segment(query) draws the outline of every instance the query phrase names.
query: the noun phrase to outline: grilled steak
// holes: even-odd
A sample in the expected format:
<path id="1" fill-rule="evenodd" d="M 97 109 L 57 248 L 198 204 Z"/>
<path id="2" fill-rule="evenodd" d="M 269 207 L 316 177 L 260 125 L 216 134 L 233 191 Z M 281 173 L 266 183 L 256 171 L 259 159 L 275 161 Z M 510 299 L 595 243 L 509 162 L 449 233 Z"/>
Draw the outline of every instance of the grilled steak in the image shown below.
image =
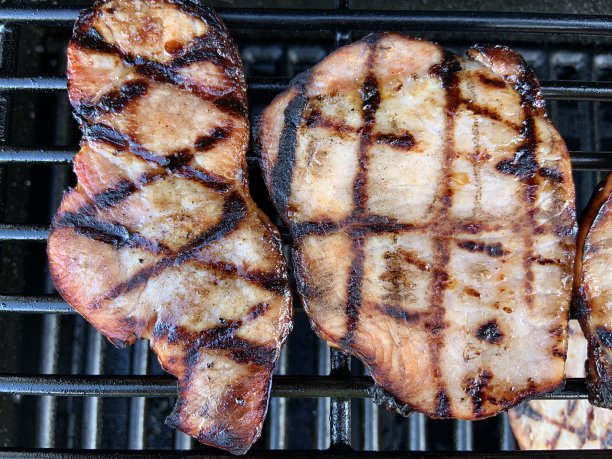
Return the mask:
<path id="1" fill-rule="evenodd" d="M 527 402 L 509 411 L 512 429 L 521 449 L 612 449 L 612 411 L 593 407 L 587 400 L 539 400 Z M 578 324 L 574 321 L 570 321 L 567 359 L 566 364 L 566 375 L 570 378 L 583 378 L 585 374 L 585 361 L 587 357 L 587 344 Z"/>
<path id="2" fill-rule="evenodd" d="M 525 398 L 557 387 L 563 380 L 575 229 L 573 184 L 567 147 L 548 118 L 534 73 L 517 53 L 500 46 L 471 48 L 468 59 L 458 57 L 433 44 L 395 34 L 376 34 L 336 51 L 290 85 L 263 113 L 258 140 L 264 173 L 272 199 L 293 234 L 297 284 L 313 328 L 327 343 L 363 359 L 378 384 L 396 398 L 402 413 L 415 409 L 435 418 L 481 418 L 495 414 Z"/>
<path id="3" fill-rule="evenodd" d="M 109 0 L 80 13 L 68 51 L 69 96 L 84 135 L 74 166 L 79 184 L 65 196 L 53 221 L 48 247 L 52 276 L 61 295 L 119 348 L 141 338 L 149 339 L 163 368 L 178 377 L 178 402 L 166 423 L 208 444 L 239 454 L 246 452 L 259 436 L 267 408 L 272 373 L 282 345 L 292 325 L 291 300 L 278 232 L 249 197 L 245 158 L 249 135 L 244 78 L 240 57 L 223 24 L 210 8 L 179 0 Z"/>
<path id="4" fill-rule="evenodd" d="M 612 272 L 611 268 L 612 256 L 612 173 L 609 173 L 605 181 L 599 185 L 581 218 L 577 241 L 577 250 L 575 266 L 574 291 L 574 308 L 588 342 L 587 384 L 590 401 L 597 406 L 612 409 Z"/>

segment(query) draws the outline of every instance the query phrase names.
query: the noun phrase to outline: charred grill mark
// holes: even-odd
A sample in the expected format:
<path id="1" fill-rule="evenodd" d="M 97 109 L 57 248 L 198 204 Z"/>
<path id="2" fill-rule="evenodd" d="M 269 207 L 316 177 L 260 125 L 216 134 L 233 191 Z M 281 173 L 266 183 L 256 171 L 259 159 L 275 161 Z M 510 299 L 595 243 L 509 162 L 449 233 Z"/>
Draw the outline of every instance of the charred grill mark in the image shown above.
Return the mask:
<path id="1" fill-rule="evenodd" d="M 435 413 L 437 417 L 442 418 L 447 418 L 451 417 L 452 413 L 450 404 L 450 400 L 448 395 L 445 390 L 440 390 L 436 395 L 436 406 Z"/>
<path id="2" fill-rule="evenodd" d="M 446 270 L 450 259 L 450 237 L 454 230 L 448 227 L 448 212 L 452 204 L 452 198 L 451 179 L 453 160 L 455 153 L 455 139 L 454 135 L 457 110 L 460 102 L 460 93 L 457 74 L 462 68 L 458 60 L 452 53 L 446 52 L 440 64 L 433 65 L 429 70 L 429 74 L 440 79 L 445 92 L 445 110 L 444 141 L 443 146 L 444 158 L 441 183 L 437 195 L 441 205 L 434 220 L 438 222 L 438 228 L 433 229 L 439 234 L 433 239 L 434 245 L 434 266 L 431 286 L 430 309 L 433 314 L 433 322 L 430 327 L 432 335 L 430 345 L 434 379 L 438 388 L 438 394 L 436 406 L 436 417 L 450 417 L 451 411 L 446 386 L 442 378 L 440 363 L 440 355 L 444 342 L 444 336 L 441 332 L 446 326 L 445 320 L 444 293 L 448 286 L 449 277 Z"/>
<path id="3" fill-rule="evenodd" d="M 605 347 L 609 349 L 612 349 L 612 330 L 610 330 L 602 326 L 598 326 L 600 327 L 597 327 L 596 332 L 598 338 L 601 344 Z"/>
<path id="4" fill-rule="evenodd" d="M 204 256 L 198 254 L 194 257 L 194 261 L 201 263 L 207 268 L 212 269 L 227 274 L 238 276 L 253 283 L 266 290 L 282 295 L 286 293 L 286 278 L 282 273 L 266 272 L 255 270 L 246 270 L 230 263 L 211 260 Z"/>
<path id="5" fill-rule="evenodd" d="M 317 108 L 312 108 L 305 118 L 304 122 L 306 127 L 318 127 L 332 130 L 341 135 L 350 133 L 359 134 L 360 131 L 338 120 L 326 118 Z"/>
<path id="6" fill-rule="evenodd" d="M 206 171 L 196 168 L 188 166 L 183 166 L 175 171 L 175 175 L 179 177 L 195 180 L 220 193 L 225 193 L 229 191 L 231 187 L 230 184 L 226 182 L 224 178 Z"/>
<path id="7" fill-rule="evenodd" d="M 82 125 L 84 138 L 94 141 L 102 141 L 124 150 L 128 145 L 128 143 L 122 134 L 110 127 L 103 124 L 98 123 L 90 125 L 84 125 L 83 120 L 79 119 L 80 124 Z"/>
<path id="8" fill-rule="evenodd" d="M 377 309 L 385 315 L 394 319 L 408 323 L 412 323 L 420 321 L 421 315 L 419 312 L 413 312 L 407 311 L 401 308 L 391 305 L 377 305 Z"/>
<path id="9" fill-rule="evenodd" d="M 547 265 L 560 264 L 562 260 L 556 259 L 547 258 L 540 256 L 535 256 L 537 257 L 532 257 L 531 260 L 536 262 L 541 265 Z"/>
<path id="10" fill-rule="evenodd" d="M 564 180 L 563 174 L 560 170 L 552 168 L 542 167 L 540 167 L 538 173 L 539 171 L 540 176 L 551 179 L 554 182 L 558 183 L 562 183 Z"/>
<path id="11" fill-rule="evenodd" d="M 178 251 L 168 256 L 154 264 L 141 270 L 126 280 L 118 284 L 111 289 L 89 308 L 97 309 L 103 301 L 112 300 L 133 290 L 137 287 L 145 283 L 151 278 L 156 276 L 169 267 L 177 267 L 188 261 L 192 260 L 202 248 L 224 237 L 234 231 L 246 216 L 246 204 L 244 200 L 237 192 L 233 192 L 225 200 L 222 218 L 219 222 L 186 244 Z"/>
<path id="12" fill-rule="evenodd" d="M 284 112 L 284 125 L 279 141 L 279 151 L 284 153 L 278 155 L 277 161 L 272 170 L 271 179 L 272 186 L 269 188 L 271 196 L 281 214 L 288 214 L 288 202 L 291 192 L 291 188 L 296 151 L 298 139 L 298 132 L 302 123 L 305 108 L 307 104 L 307 98 L 305 92 L 305 83 L 296 83 L 295 88 L 299 91 L 288 104 Z"/>
<path id="13" fill-rule="evenodd" d="M 112 53 L 118 52 L 114 46 L 106 42 L 96 29 L 92 26 L 92 22 L 97 15 L 97 13 L 93 10 L 86 10 L 80 14 L 73 32 L 72 41 L 81 47 L 99 52 Z"/>
<path id="14" fill-rule="evenodd" d="M 137 191 L 137 186 L 129 180 L 123 179 L 115 185 L 93 196 L 92 201 L 94 207 L 105 209 L 113 207 L 124 200 Z"/>
<path id="15" fill-rule="evenodd" d="M 501 123 L 517 131 L 521 130 L 521 126 L 503 118 L 498 112 L 493 109 L 479 105 L 469 100 L 463 99 L 461 101 L 465 106 L 465 107 L 475 114 L 484 117 L 488 118 Z"/>
<path id="16" fill-rule="evenodd" d="M 475 335 L 479 340 L 487 342 L 491 344 L 497 344 L 503 339 L 504 335 L 498 325 L 496 320 L 492 320 L 482 325 L 476 330 Z"/>
<path id="17" fill-rule="evenodd" d="M 145 80 L 138 80 L 131 80 L 123 84 L 119 89 L 115 89 L 105 94 L 95 103 L 81 103 L 75 107 L 75 111 L 85 118 L 94 118 L 103 114 L 120 112 L 126 108 L 131 102 L 147 94 L 148 84 Z"/>
<path id="18" fill-rule="evenodd" d="M 65 212 L 57 216 L 54 220 L 54 228 L 72 228 L 76 233 L 84 236 L 113 246 L 117 249 L 125 247 L 134 248 L 141 248 L 155 254 L 167 254 L 171 251 L 161 242 L 148 239 L 136 232 L 132 232 L 127 228 L 119 223 L 100 220 L 90 215 L 79 213 Z"/>
<path id="19" fill-rule="evenodd" d="M 526 109 L 528 116 L 524 122 L 521 134 L 524 140 L 523 144 L 515 154 L 514 158 L 500 161 L 496 167 L 499 172 L 508 175 L 514 175 L 523 180 L 528 180 L 534 177 L 539 168 L 536 157 L 536 144 L 535 123 L 530 110 Z"/>
<path id="20" fill-rule="evenodd" d="M 473 241 L 458 241 L 457 244 L 460 248 L 464 249 L 470 252 L 479 252 L 484 253 L 492 257 L 501 257 L 509 254 L 511 252 L 504 250 L 501 243 L 490 244 L 486 244 L 481 242 Z"/>
<path id="21" fill-rule="evenodd" d="M 491 78 L 489 76 L 485 75 L 482 73 L 478 73 L 477 76 L 479 80 L 482 84 L 486 86 L 490 86 L 494 88 L 498 88 L 498 89 L 506 87 L 506 83 L 501 78 L 497 79 Z"/>
<path id="22" fill-rule="evenodd" d="M 367 63 L 368 72 L 361 87 L 363 126 L 360 133 L 358 156 L 358 164 L 356 176 L 353 185 L 353 200 L 354 206 L 350 219 L 359 219 L 365 214 L 367 195 L 367 182 L 368 150 L 372 142 L 371 135 L 377 111 L 381 100 L 377 82 L 371 71 L 373 65 L 374 49 L 379 39 L 375 38 L 369 45 Z M 347 288 L 347 302 L 346 306 L 347 326 L 346 335 L 339 341 L 342 346 L 350 345 L 358 326 L 362 295 L 364 251 L 364 240 L 363 236 L 352 234 L 352 250 L 354 257 L 349 273 L 349 278 Z"/>
<path id="23" fill-rule="evenodd" d="M 468 380 L 464 388 L 465 392 L 471 397 L 473 408 L 473 412 L 476 417 L 482 416 L 484 413 L 484 402 L 486 398 L 485 390 L 492 380 L 493 374 L 484 369 L 480 369 L 475 378 Z"/>
<path id="24" fill-rule="evenodd" d="M 353 187 L 354 216 L 363 215 L 366 211 L 367 195 L 367 170 L 369 161 L 368 150 L 372 142 L 372 131 L 375 121 L 376 113 L 381 101 L 378 86 L 376 79 L 372 73 L 368 73 L 360 90 L 362 100 L 363 126 L 361 130 L 360 141 L 358 153 L 358 168 Z M 372 66 L 372 49 L 370 52 L 368 67 Z"/>
<path id="25" fill-rule="evenodd" d="M 274 347 L 256 344 L 247 339 L 236 336 L 237 331 L 244 325 L 262 316 L 268 310 L 269 304 L 261 303 L 253 306 L 249 309 L 244 319 L 236 320 L 230 320 L 220 319 L 221 325 L 198 332 L 193 332 L 182 326 L 158 320 L 153 330 L 153 335 L 156 341 L 164 339 L 170 344 L 191 343 L 186 353 L 186 360 L 189 367 L 193 367 L 198 359 L 200 350 L 218 350 L 227 351 L 233 360 L 239 363 L 247 363 L 265 367 L 273 366 L 278 350 Z"/>
<path id="26" fill-rule="evenodd" d="M 385 144 L 390 145 L 396 148 L 407 149 L 411 149 L 415 146 L 416 142 L 413 136 L 409 133 L 405 133 L 400 135 L 388 134 L 376 134 L 376 142 L 380 144 Z"/>
<path id="27" fill-rule="evenodd" d="M 546 420 L 548 423 L 548 417 L 544 416 L 539 412 L 532 407 L 529 402 L 524 402 L 514 408 L 515 412 L 520 416 L 525 416 L 536 421 L 541 421 Z"/>
<path id="28" fill-rule="evenodd" d="M 363 264 L 365 256 L 363 248 L 364 239 L 360 238 L 354 238 L 352 245 L 352 250 L 354 257 L 350 270 L 347 288 L 348 293 L 347 298 L 346 312 L 347 318 L 347 331 L 345 337 L 340 340 L 340 344 L 344 346 L 350 345 L 358 326 L 361 303 L 363 276 Z"/>
<path id="29" fill-rule="evenodd" d="M 195 142 L 194 146 L 196 150 L 201 151 L 208 151 L 216 147 L 220 143 L 224 140 L 228 138 L 231 133 L 232 129 L 228 126 L 214 128 L 212 133 L 198 137 Z"/>

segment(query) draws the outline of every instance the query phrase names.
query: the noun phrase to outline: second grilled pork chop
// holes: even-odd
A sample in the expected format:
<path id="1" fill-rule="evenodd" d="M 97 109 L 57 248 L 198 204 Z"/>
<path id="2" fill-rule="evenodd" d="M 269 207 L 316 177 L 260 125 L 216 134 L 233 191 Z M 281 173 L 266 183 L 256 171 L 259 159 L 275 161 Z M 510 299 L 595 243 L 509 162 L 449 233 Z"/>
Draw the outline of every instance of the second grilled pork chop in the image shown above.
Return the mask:
<path id="1" fill-rule="evenodd" d="M 576 312 L 588 342 L 587 383 L 590 401 L 597 406 L 612 409 L 612 238 L 612 173 L 609 173 L 605 181 L 599 185 L 581 219 L 577 243 L 574 286 L 574 304 Z"/>
<path id="2" fill-rule="evenodd" d="M 178 0 L 115 0 L 99 2 L 79 16 L 68 51 L 69 95 L 85 136 L 74 164 L 79 185 L 66 194 L 53 223 L 48 246 L 51 272 L 59 293 L 117 346 L 129 345 L 139 338 L 149 338 L 163 368 L 179 378 L 178 402 L 167 423 L 205 443 L 237 453 L 245 453 L 260 434 L 267 407 L 272 372 L 283 342 L 291 328 L 291 300 L 277 231 L 255 205 L 248 193 L 245 163 L 249 135 L 244 78 L 239 55 L 220 20 L 209 8 Z"/>
<path id="3" fill-rule="evenodd" d="M 573 185 L 566 146 L 547 116 L 534 73 L 515 52 L 500 46 L 471 48 L 468 59 L 458 57 L 433 44 L 395 34 L 377 34 L 336 51 L 298 79 L 266 109 L 261 121 L 259 139 L 265 178 L 273 200 L 294 237 L 294 256 L 298 286 L 315 332 L 333 346 L 356 355 L 368 365 L 376 382 L 405 405 L 401 411 L 417 410 L 434 417 L 480 418 L 493 415 L 527 397 L 556 388 L 563 380 L 575 229 Z"/>
<path id="4" fill-rule="evenodd" d="M 535 400 L 527 402 L 509 411 L 510 421 L 513 432 L 521 449 L 535 450 L 584 449 L 612 449 L 612 410 L 594 407 L 586 400 Z M 570 321 L 567 359 L 566 364 L 566 377 L 571 378 L 585 378 L 585 361 L 587 357 L 587 343 L 578 323 Z"/>

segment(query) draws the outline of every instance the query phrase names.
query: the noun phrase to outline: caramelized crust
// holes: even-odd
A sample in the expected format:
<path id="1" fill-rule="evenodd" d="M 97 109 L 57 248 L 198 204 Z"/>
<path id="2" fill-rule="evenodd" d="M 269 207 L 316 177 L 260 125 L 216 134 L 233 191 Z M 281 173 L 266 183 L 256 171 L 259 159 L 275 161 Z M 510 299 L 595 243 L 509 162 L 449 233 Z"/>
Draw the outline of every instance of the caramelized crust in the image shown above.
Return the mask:
<path id="1" fill-rule="evenodd" d="M 587 383 L 590 401 L 597 406 L 612 409 L 612 272 L 610 268 L 612 257 L 612 173 L 608 173 L 606 180 L 598 186 L 582 216 L 578 233 L 575 269 L 573 306 L 588 342 Z"/>
<path id="2" fill-rule="evenodd" d="M 265 178 L 272 200 L 294 237 L 295 272 L 299 290 L 314 330 L 331 345 L 361 358 L 382 390 L 377 391 L 377 400 L 395 399 L 393 404 L 403 414 L 415 409 L 433 417 L 475 419 L 493 415 L 533 395 L 555 389 L 563 380 L 575 230 L 574 195 L 569 157 L 564 142 L 547 117 L 536 76 L 519 55 L 504 47 L 474 47 L 465 60 L 431 43 L 393 34 L 375 34 L 336 51 L 299 78 L 263 112 L 258 140 Z"/>
<path id="3" fill-rule="evenodd" d="M 249 136 L 245 86 L 240 57 L 223 24 L 210 8 L 180 0 L 108 0 L 80 13 L 68 51 L 69 97 L 84 135 L 74 166 L 79 185 L 67 192 L 53 221 L 48 247 L 51 272 L 57 288 L 65 299 L 119 348 L 138 339 L 149 339 L 164 369 L 178 377 L 178 404 L 166 423 L 208 444 L 238 454 L 245 453 L 260 435 L 267 407 L 273 368 L 292 325 L 291 300 L 278 232 L 249 197 L 245 160 Z"/>

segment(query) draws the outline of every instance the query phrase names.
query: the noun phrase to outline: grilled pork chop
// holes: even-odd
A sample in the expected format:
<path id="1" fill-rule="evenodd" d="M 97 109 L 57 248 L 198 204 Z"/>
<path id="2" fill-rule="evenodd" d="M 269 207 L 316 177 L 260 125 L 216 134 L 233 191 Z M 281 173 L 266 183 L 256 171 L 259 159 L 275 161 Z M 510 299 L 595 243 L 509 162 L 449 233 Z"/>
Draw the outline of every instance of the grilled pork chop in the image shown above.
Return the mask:
<path id="1" fill-rule="evenodd" d="M 612 449 L 612 411 L 593 407 L 587 400 L 538 400 L 525 403 L 509 411 L 512 429 L 521 449 L 537 450 L 542 449 L 548 450 L 559 449 Z M 587 343 L 578 323 L 570 320 L 567 358 L 566 365 L 566 376 L 570 378 L 585 378 L 585 361 L 587 357 Z"/>
<path id="2" fill-rule="evenodd" d="M 574 307 L 588 342 L 587 384 L 590 401 L 597 406 L 612 409 L 612 272 L 611 268 L 612 256 L 612 173 L 609 173 L 605 181 L 599 185 L 581 219 L 577 242 L 574 285 Z"/>
<path id="3" fill-rule="evenodd" d="M 74 166 L 79 184 L 65 196 L 53 221 L 48 247 L 52 276 L 61 295 L 119 348 L 139 338 L 148 338 L 164 369 L 179 378 L 178 402 L 166 423 L 206 443 L 238 454 L 246 452 L 259 436 L 266 412 L 273 368 L 292 323 L 291 301 L 278 233 L 248 194 L 245 158 L 249 135 L 244 78 L 238 53 L 223 24 L 210 8 L 180 0 L 113 0 L 99 2 L 79 16 L 68 50 L 69 96 L 84 135 Z"/>
<path id="4" fill-rule="evenodd" d="M 575 230 L 573 185 L 566 146 L 547 116 L 535 74 L 516 52 L 497 46 L 471 48 L 468 59 L 456 56 L 431 43 L 393 34 L 376 34 L 338 50 L 296 80 L 263 112 L 258 139 L 265 179 L 273 201 L 293 234 L 297 284 L 314 330 L 331 345 L 363 359 L 378 384 L 396 398 L 402 413 L 415 409 L 435 418 L 480 418 L 490 416 L 530 396 L 553 389 L 563 381 Z"/>

